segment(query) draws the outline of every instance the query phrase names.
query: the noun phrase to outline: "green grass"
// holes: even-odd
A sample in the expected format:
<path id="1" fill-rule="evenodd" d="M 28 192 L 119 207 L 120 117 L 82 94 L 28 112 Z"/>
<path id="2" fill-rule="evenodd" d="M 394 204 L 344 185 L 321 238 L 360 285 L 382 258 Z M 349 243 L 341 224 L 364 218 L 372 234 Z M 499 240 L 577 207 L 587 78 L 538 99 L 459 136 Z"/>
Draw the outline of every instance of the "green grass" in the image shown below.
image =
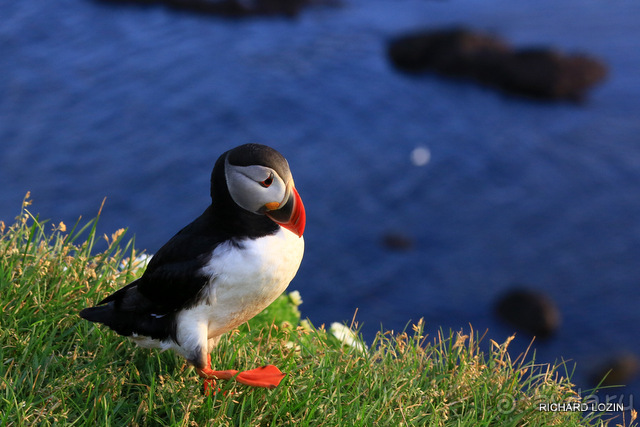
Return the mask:
<path id="1" fill-rule="evenodd" d="M 285 295 L 250 323 L 224 337 L 211 357 L 215 369 L 247 369 L 271 362 L 289 374 L 276 390 L 251 389 L 231 381 L 219 383 L 224 393 L 203 397 L 201 380 L 183 360 L 172 353 L 138 348 L 127 340 L 104 328 L 78 318 L 79 309 L 89 306 L 141 274 L 132 243 L 123 241 L 124 231 L 101 237 L 96 235 L 96 219 L 67 231 L 66 226 L 47 223 L 28 213 L 26 199 L 21 213 L 13 225 L 0 224 L 0 308 L 2 312 L 0 331 L 0 425 L 18 426 L 29 425 L 172 425 L 197 426 L 240 425 L 366 426 L 425 425 L 441 426 L 602 425 L 614 414 L 591 414 L 538 411 L 538 402 L 577 402 L 580 398 L 565 375 L 563 366 L 538 365 L 524 357 L 512 361 L 507 351 L 509 339 L 504 344 L 491 343 L 491 350 L 482 352 L 474 331 L 443 333 L 433 338 L 423 336 L 422 322 L 402 333 L 381 332 L 368 348 L 355 336 L 356 345 L 346 345 L 332 333 L 300 319 L 296 298 Z M 98 252 L 93 244 L 102 239 L 105 250 Z M 617 419 L 613 422 L 632 425 L 634 421 Z"/>

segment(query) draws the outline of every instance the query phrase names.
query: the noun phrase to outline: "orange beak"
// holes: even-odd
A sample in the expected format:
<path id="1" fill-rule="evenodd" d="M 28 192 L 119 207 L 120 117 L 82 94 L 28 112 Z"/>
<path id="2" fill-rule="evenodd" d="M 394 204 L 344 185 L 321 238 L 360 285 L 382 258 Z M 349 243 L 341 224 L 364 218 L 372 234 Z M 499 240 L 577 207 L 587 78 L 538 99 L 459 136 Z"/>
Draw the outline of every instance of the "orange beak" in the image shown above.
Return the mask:
<path id="1" fill-rule="evenodd" d="M 291 191 L 288 198 L 284 203 L 280 204 L 278 209 L 266 211 L 266 215 L 281 226 L 289 230 L 300 237 L 302 236 L 305 228 L 306 220 L 306 215 L 303 203 L 295 187 L 291 187 Z"/>

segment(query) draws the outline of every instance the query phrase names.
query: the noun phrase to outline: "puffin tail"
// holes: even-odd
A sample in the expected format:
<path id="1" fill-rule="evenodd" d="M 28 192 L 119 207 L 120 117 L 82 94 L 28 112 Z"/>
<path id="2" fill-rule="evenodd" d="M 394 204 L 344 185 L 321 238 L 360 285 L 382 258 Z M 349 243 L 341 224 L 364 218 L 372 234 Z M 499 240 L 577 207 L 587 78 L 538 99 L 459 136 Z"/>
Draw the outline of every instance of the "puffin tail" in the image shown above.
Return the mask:
<path id="1" fill-rule="evenodd" d="M 133 283 L 102 300 L 96 306 L 85 308 L 78 313 L 80 317 L 89 321 L 103 324 L 120 335 L 129 336 L 134 334 L 148 336 L 154 339 L 164 339 L 175 334 L 175 313 L 164 313 L 154 314 L 154 306 L 138 292 Z"/>
<path id="2" fill-rule="evenodd" d="M 79 315 L 84 319 L 93 322 L 101 323 L 107 325 L 111 323 L 112 317 L 114 313 L 113 303 L 107 303 L 107 304 L 86 308 L 80 311 Z"/>
<path id="3" fill-rule="evenodd" d="M 136 280 L 98 302 L 96 306 L 85 308 L 79 312 L 79 316 L 84 319 L 92 322 L 101 323 L 120 333 L 116 327 L 120 325 L 115 325 L 122 316 L 122 312 L 119 308 L 122 300 L 126 294 L 136 289 L 137 280 Z"/>

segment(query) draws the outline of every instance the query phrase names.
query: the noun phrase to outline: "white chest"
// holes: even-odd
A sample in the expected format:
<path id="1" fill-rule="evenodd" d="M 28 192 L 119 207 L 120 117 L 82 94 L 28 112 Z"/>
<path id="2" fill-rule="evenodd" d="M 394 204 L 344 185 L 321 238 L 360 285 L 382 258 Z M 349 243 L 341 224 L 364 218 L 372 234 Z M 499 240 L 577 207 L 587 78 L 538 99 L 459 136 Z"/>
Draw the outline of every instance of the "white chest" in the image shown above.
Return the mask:
<path id="1" fill-rule="evenodd" d="M 304 252 L 304 239 L 282 228 L 274 235 L 254 240 L 248 239 L 240 242 L 236 245 L 230 243 L 219 246 L 213 253 L 209 262 L 201 270 L 212 277 L 204 293 L 208 303 L 195 308 L 202 320 L 206 320 L 209 337 L 219 336 L 245 322 L 263 310 L 285 290 L 297 272 Z"/>

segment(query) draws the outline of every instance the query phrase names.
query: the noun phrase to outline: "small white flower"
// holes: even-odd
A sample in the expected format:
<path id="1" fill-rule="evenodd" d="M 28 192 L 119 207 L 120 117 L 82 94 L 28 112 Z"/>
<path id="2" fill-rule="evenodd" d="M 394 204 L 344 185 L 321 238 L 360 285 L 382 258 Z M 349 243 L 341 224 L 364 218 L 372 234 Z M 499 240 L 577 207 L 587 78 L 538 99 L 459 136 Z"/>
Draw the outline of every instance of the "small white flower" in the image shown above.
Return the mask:
<path id="1" fill-rule="evenodd" d="M 330 325 L 330 332 L 339 340 L 344 344 L 359 350 L 363 352 L 366 350 L 366 346 L 360 341 L 355 332 L 346 326 L 340 323 L 335 322 Z"/>
<path id="2" fill-rule="evenodd" d="M 300 325 L 304 330 L 309 331 L 313 331 L 313 328 L 311 324 L 308 319 L 304 319 L 300 321 Z"/>
<path id="3" fill-rule="evenodd" d="M 153 256 L 152 254 L 147 254 L 143 253 L 143 254 L 137 256 L 131 263 L 131 270 L 134 274 L 137 270 L 146 268 L 150 261 Z M 122 260 L 119 266 L 120 270 L 124 270 L 128 268 L 129 264 L 129 259 L 127 258 Z"/>
<path id="4" fill-rule="evenodd" d="M 296 352 L 300 352 L 301 348 L 300 346 L 291 341 L 289 341 L 285 343 L 285 346 L 286 348 L 294 350 Z"/>
<path id="5" fill-rule="evenodd" d="M 291 301 L 296 307 L 302 304 L 304 302 L 303 301 L 299 292 L 300 291 L 294 290 L 289 293 L 289 297 Z"/>

